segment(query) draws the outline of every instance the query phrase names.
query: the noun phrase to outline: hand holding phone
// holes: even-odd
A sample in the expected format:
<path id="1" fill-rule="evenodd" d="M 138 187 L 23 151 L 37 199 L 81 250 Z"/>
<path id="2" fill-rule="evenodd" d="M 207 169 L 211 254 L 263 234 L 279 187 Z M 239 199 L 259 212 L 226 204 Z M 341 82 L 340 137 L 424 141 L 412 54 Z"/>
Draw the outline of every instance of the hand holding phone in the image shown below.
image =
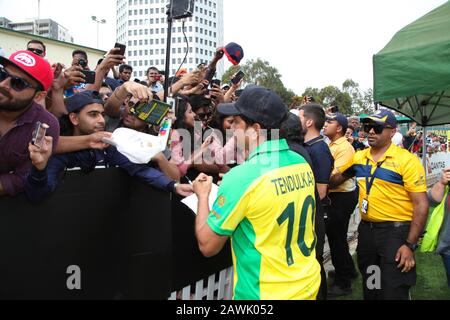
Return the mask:
<path id="1" fill-rule="evenodd" d="M 47 124 L 39 122 L 37 122 L 35 126 L 35 129 L 32 136 L 31 144 L 35 146 L 40 149 L 41 149 L 43 145 L 43 141 L 45 137 L 47 129 L 49 129 L 49 127 Z"/>
<path id="2" fill-rule="evenodd" d="M 125 56 L 126 49 L 126 45 L 122 44 L 116 42 L 114 48 L 117 48 L 121 50 L 117 53 L 120 55 Z"/>
<path id="3" fill-rule="evenodd" d="M 55 79 L 59 77 L 61 74 L 63 68 L 62 64 L 58 63 L 54 66 L 54 77 Z"/>
<path id="4" fill-rule="evenodd" d="M 88 84 L 94 84 L 95 82 L 96 77 L 96 73 L 93 71 L 83 70 L 82 72 L 85 76 L 85 83 Z"/>
<path id="5" fill-rule="evenodd" d="M 211 84 L 211 87 L 212 89 L 214 85 L 218 86 L 220 89 L 221 84 L 221 80 L 217 79 L 213 79 L 215 80 L 212 80 L 210 84 Z"/>
<path id="6" fill-rule="evenodd" d="M 52 154 L 53 148 L 53 138 L 50 136 L 45 136 L 42 140 L 42 144 L 40 148 L 30 143 L 28 149 L 31 162 L 34 167 L 39 171 L 44 171 L 47 166 L 49 160 Z"/>
<path id="7" fill-rule="evenodd" d="M 245 74 L 244 72 L 240 70 L 231 80 L 232 84 L 235 85 L 236 85 L 244 78 Z"/>

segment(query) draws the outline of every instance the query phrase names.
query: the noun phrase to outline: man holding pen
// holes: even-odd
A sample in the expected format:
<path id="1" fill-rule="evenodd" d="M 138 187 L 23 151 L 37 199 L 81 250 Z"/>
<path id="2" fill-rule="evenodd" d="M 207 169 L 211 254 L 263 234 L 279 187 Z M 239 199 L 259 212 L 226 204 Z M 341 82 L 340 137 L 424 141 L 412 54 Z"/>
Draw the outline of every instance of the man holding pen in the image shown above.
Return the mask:
<path id="1" fill-rule="evenodd" d="M 212 184 L 212 178 L 202 174 L 194 182 L 194 191 L 199 199 L 195 230 L 201 252 L 208 257 L 218 254 L 230 236 L 232 243 L 235 281 L 234 282 L 234 300 L 251 300 L 316 299 L 320 283 L 320 267 L 315 257 L 316 236 L 314 230 L 315 200 L 315 184 L 314 175 L 309 165 L 303 157 L 289 150 L 286 140 L 278 140 L 274 134 L 265 135 L 265 130 L 279 129 L 281 124 L 287 117 L 288 111 L 280 98 L 270 90 L 255 86 L 250 86 L 243 92 L 241 97 L 236 103 L 219 105 L 218 111 L 222 114 L 235 117 L 233 130 L 245 133 L 237 138 L 244 139 L 249 156 L 246 162 L 230 171 L 224 178 L 218 193 L 218 197 L 211 210 L 208 200 Z"/>

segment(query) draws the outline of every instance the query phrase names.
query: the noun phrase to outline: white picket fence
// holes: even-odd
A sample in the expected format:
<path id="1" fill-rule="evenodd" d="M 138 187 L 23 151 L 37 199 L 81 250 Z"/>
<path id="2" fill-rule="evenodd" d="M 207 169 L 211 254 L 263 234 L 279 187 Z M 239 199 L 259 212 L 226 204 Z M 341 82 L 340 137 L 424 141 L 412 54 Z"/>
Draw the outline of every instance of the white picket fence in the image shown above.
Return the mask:
<path id="1" fill-rule="evenodd" d="M 216 274 L 211 275 L 208 279 L 207 283 L 205 288 L 204 280 L 198 281 L 195 285 L 191 285 L 184 288 L 180 291 L 176 291 L 171 294 L 168 300 L 182 300 L 186 301 L 191 300 L 195 301 L 207 299 L 205 300 L 232 300 L 233 280 L 233 269 L 231 266 L 230 268 L 223 270 L 216 275 Z M 195 292 L 193 294 L 191 288 L 195 288 Z M 216 280 L 218 274 L 218 282 Z"/>

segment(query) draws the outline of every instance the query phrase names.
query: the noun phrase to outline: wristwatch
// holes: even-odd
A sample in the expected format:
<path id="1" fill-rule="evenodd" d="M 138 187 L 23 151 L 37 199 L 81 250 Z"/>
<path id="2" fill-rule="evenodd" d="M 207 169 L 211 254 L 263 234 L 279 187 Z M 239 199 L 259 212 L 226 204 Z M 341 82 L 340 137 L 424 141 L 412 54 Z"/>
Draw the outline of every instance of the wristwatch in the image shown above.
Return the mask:
<path id="1" fill-rule="evenodd" d="M 410 250 L 414 252 L 415 251 L 419 248 L 419 245 L 417 244 L 412 244 L 406 241 L 405 244 Z"/>

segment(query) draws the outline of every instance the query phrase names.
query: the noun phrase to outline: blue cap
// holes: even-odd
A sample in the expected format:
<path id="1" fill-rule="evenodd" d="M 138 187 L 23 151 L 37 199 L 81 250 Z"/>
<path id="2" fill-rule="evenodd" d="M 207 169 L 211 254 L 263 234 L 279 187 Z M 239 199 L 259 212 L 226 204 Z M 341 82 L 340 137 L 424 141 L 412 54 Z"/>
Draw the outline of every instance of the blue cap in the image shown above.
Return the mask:
<path id="1" fill-rule="evenodd" d="M 278 129 L 281 123 L 287 118 L 288 110 L 281 98 L 274 92 L 266 88 L 253 85 L 249 85 L 242 93 L 238 100 L 234 103 L 226 103 L 218 105 L 218 112 L 223 115 L 230 116 L 236 116 L 241 115 L 262 125 L 267 129 Z"/>
<path id="2" fill-rule="evenodd" d="M 98 91 L 84 91 L 74 95 L 66 100 L 66 107 L 68 112 L 71 113 L 77 112 L 84 108 L 86 106 L 92 104 L 99 104 L 104 105 L 104 101 L 102 100 Z"/>
<path id="3" fill-rule="evenodd" d="M 327 115 L 327 121 L 333 121 L 333 120 L 338 122 L 345 130 L 348 128 L 348 120 L 346 116 L 340 113 L 333 113 L 335 114 Z"/>
<path id="4" fill-rule="evenodd" d="M 224 48 L 224 52 L 227 57 L 232 64 L 237 66 L 244 57 L 244 52 L 241 46 L 240 45 L 233 42 L 231 42 Z"/>
<path id="5" fill-rule="evenodd" d="M 397 128 L 397 121 L 395 115 L 390 111 L 386 109 L 383 109 L 378 111 L 373 115 L 363 119 L 362 120 L 363 123 L 371 122 L 371 121 L 376 123 L 377 124 L 381 125 L 386 128 L 393 128 L 391 129 Z"/>

